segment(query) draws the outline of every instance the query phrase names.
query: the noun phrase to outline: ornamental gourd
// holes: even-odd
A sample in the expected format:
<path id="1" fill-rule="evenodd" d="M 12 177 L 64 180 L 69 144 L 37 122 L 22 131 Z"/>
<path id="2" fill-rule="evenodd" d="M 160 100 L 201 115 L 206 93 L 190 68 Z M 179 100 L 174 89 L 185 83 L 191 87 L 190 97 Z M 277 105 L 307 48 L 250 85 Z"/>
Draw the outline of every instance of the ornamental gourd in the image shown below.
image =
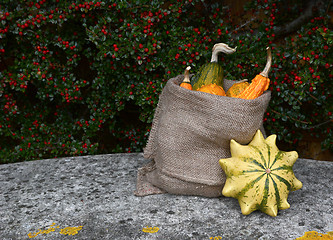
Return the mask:
<path id="1" fill-rule="evenodd" d="M 180 87 L 187 88 L 185 89 L 192 90 L 192 86 L 190 82 L 189 74 L 189 70 L 192 68 L 189 66 L 185 69 L 184 75 L 184 79 L 182 83 L 181 82 Z"/>
<path id="2" fill-rule="evenodd" d="M 232 85 L 229 89 L 226 94 L 226 96 L 230 97 L 234 97 L 238 95 L 242 92 L 250 85 L 247 81 L 249 80 L 246 79 L 244 80 L 243 80 L 239 82 Z"/>
<path id="3" fill-rule="evenodd" d="M 202 87 L 197 90 L 198 91 L 204 92 L 216 95 L 222 96 L 226 96 L 226 94 L 223 88 L 214 83 L 210 84 L 209 84 Z"/>
<path id="4" fill-rule="evenodd" d="M 205 64 L 201 67 L 196 75 L 192 78 L 192 82 L 191 82 L 193 89 L 193 90 L 197 90 L 202 87 L 206 85 L 213 84 L 213 83 L 217 85 L 222 87 L 223 83 L 223 69 L 220 63 L 218 63 L 218 54 L 221 52 L 228 54 L 234 53 L 236 50 L 236 48 L 232 48 L 230 47 L 226 44 L 222 43 L 219 43 L 214 45 L 212 52 L 211 62 Z"/>
<path id="5" fill-rule="evenodd" d="M 222 194 L 227 197 L 232 197 L 238 199 L 241 210 L 245 216 L 256 210 L 259 210 L 273 217 L 277 216 L 278 209 L 286 209 L 290 207 L 287 198 L 290 191 L 299 190 L 303 185 L 294 175 L 292 168 L 298 157 L 297 151 L 285 152 L 279 150 L 276 145 L 276 135 L 271 135 L 265 139 L 259 129 L 253 139 L 248 145 L 242 145 L 233 140 L 230 143 L 231 158 L 224 159 L 220 159 L 219 163 L 226 175 L 226 182 L 222 191 Z"/>
<path id="6" fill-rule="evenodd" d="M 238 95 L 233 97 L 236 97 L 234 98 L 250 99 L 254 99 L 258 97 L 265 91 L 268 89 L 270 81 L 268 77 L 268 73 L 270 69 L 272 61 L 272 57 L 270 48 L 268 46 L 267 51 L 267 62 L 265 67 L 263 71 L 254 78 L 249 86 L 242 92 Z"/>

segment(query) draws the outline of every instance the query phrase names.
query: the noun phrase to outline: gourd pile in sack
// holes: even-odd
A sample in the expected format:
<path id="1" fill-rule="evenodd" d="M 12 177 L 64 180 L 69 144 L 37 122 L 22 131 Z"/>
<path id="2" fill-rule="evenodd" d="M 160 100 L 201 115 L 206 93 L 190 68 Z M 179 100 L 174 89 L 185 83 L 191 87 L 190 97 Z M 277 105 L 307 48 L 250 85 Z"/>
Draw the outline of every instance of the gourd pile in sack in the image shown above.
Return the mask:
<path id="1" fill-rule="evenodd" d="M 274 135 L 267 138 L 269 145 L 264 140 L 263 116 L 270 101 L 271 93 L 267 90 L 270 82 L 268 75 L 272 60 L 271 50 L 267 47 L 267 62 L 264 70 L 249 83 L 245 80 L 237 81 L 223 79 L 223 71 L 222 66 L 218 61 L 218 54 L 222 52 L 228 54 L 234 53 L 237 49 L 220 42 L 213 47 L 211 61 L 201 67 L 196 75 L 190 80 L 190 67 L 186 68 L 184 74 L 168 80 L 166 85 L 161 94 L 155 113 L 151 131 L 147 144 L 144 150 L 144 157 L 153 161 L 138 170 L 136 196 L 165 193 L 187 195 L 195 195 L 209 197 L 218 197 L 223 195 L 238 198 L 242 211 L 245 215 L 255 210 L 260 210 L 272 216 L 276 216 L 278 209 L 284 209 L 290 207 L 286 201 L 289 191 L 300 189 L 301 183 L 293 176 L 292 167 L 297 158 L 296 153 L 286 154 L 276 148 Z M 230 145 L 237 143 L 238 148 L 242 144 L 248 144 L 249 149 L 257 149 L 261 153 L 241 151 L 240 155 Z M 236 171 L 238 165 L 232 164 L 235 158 L 248 159 L 242 165 L 242 171 Z M 245 173 L 250 174 L 251 178 L 241 175 Z M 238 183 L 233 179 L 241 179 Z"/>
<path id="2" fill-rule="evenodd" d="M 191 84 L 189 77 L 189 73 L 190 67 L 187 67 L 184 74 L 184 79 L 180 86 L 187 89 L 199 91 L 208 93 L 216 95 L 232 97 L 246 99 L 253 99 L 259 97 L 262 93 L 268 89 L 270 81 L 268 77 L 268 73 L 270 69 L 272 60 L 271 51 L 269 47 L 267 49 L 268 54 L 267 57 L 267 62 L 265 67 L 263 71 L 252 80 L 251 85 L 246 80 L 236 83 L 225 93 L 225 91 L 223 88 L 223 70 L 222 66 L 218 62 L 218 53 L 223 52 L 229 54 L 234 52 L 236 50 L 231 48 L 227 45 L 223 43 L 218 44 L 214 45 L 212 55 L 211 62 L 206 64 L 201 67 L 197 75 L 193 79 Z"/>

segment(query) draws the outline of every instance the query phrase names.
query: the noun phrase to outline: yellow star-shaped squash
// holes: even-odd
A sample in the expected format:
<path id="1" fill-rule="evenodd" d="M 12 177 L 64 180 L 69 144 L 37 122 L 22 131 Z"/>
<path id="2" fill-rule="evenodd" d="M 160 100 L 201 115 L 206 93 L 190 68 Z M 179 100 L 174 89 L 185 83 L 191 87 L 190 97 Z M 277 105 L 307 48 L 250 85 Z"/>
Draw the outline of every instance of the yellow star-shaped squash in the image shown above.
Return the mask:
<path id="1" fill-rule="evenodd" d="M 231 158 L 224 159 L 220 159 L 219 162 L 227 177 L 225 185 L 221 193 L 227 197 L 232 197 L 238 199 L 242 214 L 247 215 L 256 210 L 259 210 L 273 217 L 277 216 L 278 209 L 286 209 L 290 207 L 287 198 L 290 191 L 299 190 L 303 185 L 294 175 L 292 168 L 298 157 L 297 151 L 285 152 L 279 150 L 276 145 L 276 135 L 271 135 L 265 139 L 260 130 L 258 130 L 251 142 L 247 145 L 242 145 L 233 140 L 230 143 Z"/>

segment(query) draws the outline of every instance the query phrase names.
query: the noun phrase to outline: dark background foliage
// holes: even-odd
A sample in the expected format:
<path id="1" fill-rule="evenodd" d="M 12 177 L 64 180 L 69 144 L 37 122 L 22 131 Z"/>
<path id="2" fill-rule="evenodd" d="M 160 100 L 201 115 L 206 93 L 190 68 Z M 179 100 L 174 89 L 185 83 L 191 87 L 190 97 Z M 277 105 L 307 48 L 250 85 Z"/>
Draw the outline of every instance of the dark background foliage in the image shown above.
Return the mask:
<path id="1" fill-rule="evenodd" d="M 29 1 L 2 0 L 0 7 L 0 162 L 4 163 L 46 158 L 118 152 L 138 152 L 143 150 L 147 140 L 159 94 L 168 79 L 183 73 L 186 66 L 190 65 L 194 74 L 202 64 L 210 60 L 212 46 L 219 41 L 238 48 L 236 54 L 220 57 L 228 79 L 240 80 L 246 78 L 250 80 L 263 69 L 266 62 L 266 47 L 271 46 L 273 50 L 273 66 L 270 74 L 272 99 L 265 115 L 265 127 L 268 134 L 277 134 L 279 143 L 283 150 L 298 149 L 303 157 L 304 142 L 308 139 L 320 143 L 320 151 L 332 151 L 332 48 L 332 7 L 328 1 L 276 1 L 266 0 L 210 1 L 206 0 L 168 1 L 92 1 L 88 2 L 51 0 Z"/>

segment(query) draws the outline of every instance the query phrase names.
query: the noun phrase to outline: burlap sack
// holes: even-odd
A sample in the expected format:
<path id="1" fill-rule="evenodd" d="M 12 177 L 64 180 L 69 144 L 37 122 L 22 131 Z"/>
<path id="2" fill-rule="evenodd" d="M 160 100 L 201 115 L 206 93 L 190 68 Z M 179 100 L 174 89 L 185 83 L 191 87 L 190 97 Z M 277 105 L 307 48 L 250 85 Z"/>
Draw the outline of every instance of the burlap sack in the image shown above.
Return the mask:
<path id="1" fill-rule="evenodd" d="M 137 185 L 135 195 L 142 196 L 153 194 L 166 193 L 188 195 L 197 195 L 209 197 L 221 196 L 222 189 L 225 182 L 225 175 L 219 164 L 219 159 L 230 157 L 230 140 L 235 139 L 238 143 L 245 144 L 249 143 L 258 129 L 263 131 L 263 116 L 271 97 L 271 93 L 267 91 L 259 97 L 253 100 L 247 100 L 221 96 L 195 91 L 190 91 L 179 86 L 183 79 L 184 75 L 180 75 L 168 81 L 161 94 L 155 113 L 151 131 L 144 153 L 144 158 L 153 159 L 151 163 L 138 170 Z M 236 81 L 225 80 L 224 88 L 226 92 Z"/>

